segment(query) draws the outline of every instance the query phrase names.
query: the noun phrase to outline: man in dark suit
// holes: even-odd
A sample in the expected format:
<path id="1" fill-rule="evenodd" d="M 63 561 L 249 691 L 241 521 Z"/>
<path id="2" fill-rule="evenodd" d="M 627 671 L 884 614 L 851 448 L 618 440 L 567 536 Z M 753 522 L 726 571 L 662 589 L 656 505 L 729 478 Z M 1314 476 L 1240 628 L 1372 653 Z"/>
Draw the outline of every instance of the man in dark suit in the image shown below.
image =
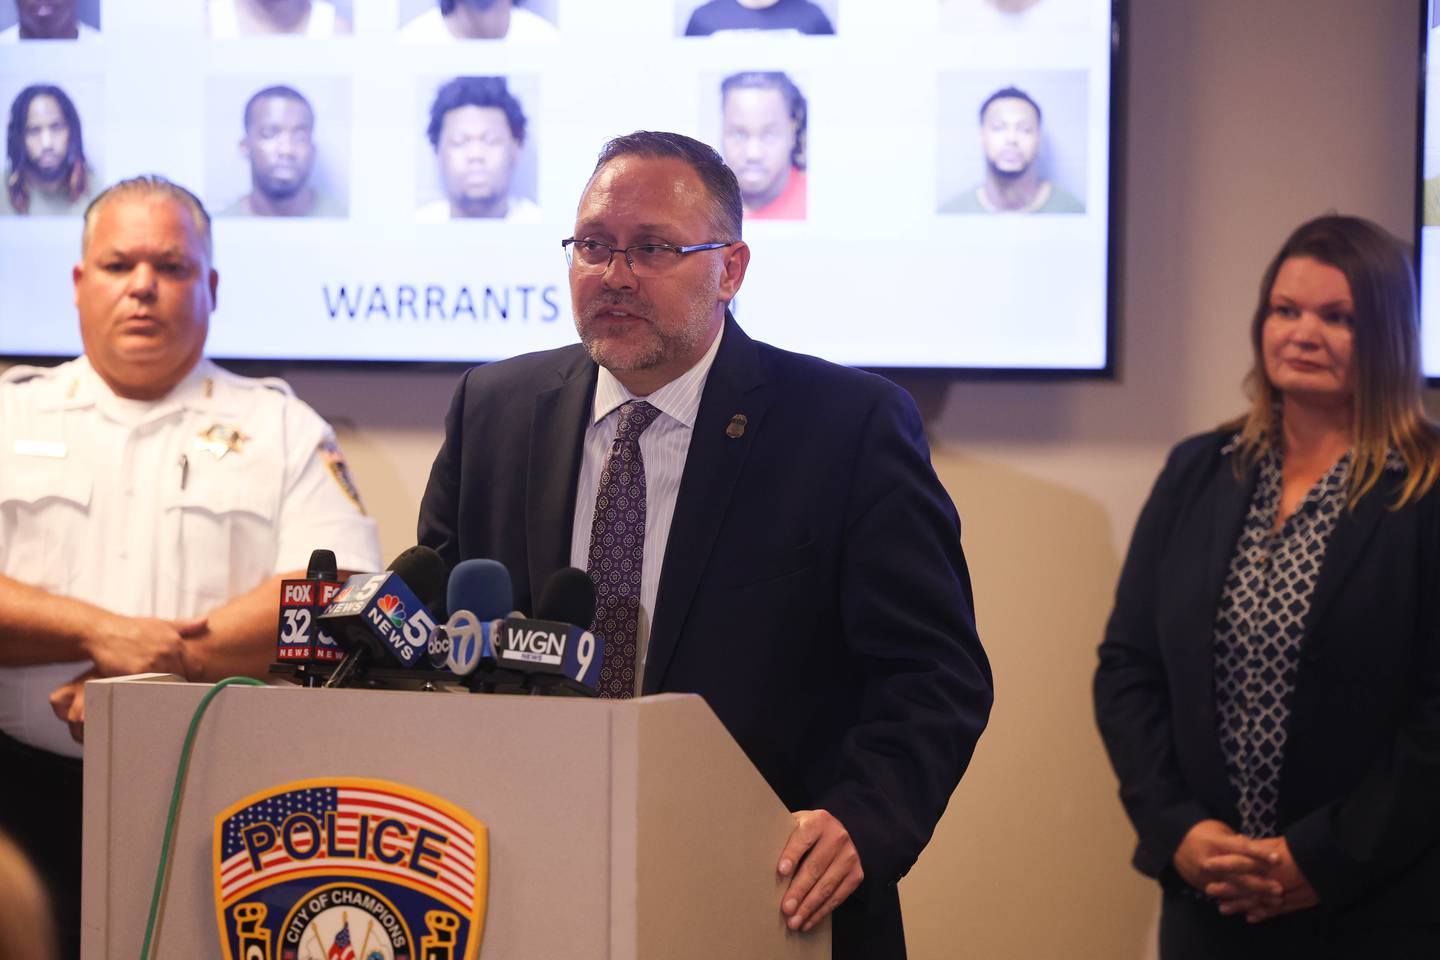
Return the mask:
<path id="1" fill-rule="evenodd" d="M 993 693 L 989 667 L 975 631 L 969 582 L 954 506 L 932 470 L 918 412 L 908 395 L 884 379 L 750 341 L 726 310 L 744 279 L 750 251 L 740 238 L 741 200 L 735 177 L 711 148 L 678 134 L 638 133 L 608 143 L 580 202 L 574 237 L 566 241 L 575 319 L 583 344 L 475 368 L 459 384 L 421 509 L 419 537 L 452 564 L 471 556 L 499 559 L 513 574 L 516 604 L 526 610 L 551 572 L 570 563 L 588 568 L 597 584 L 596 629 L 607 645 L 600 681 L 612 695 L 699 692 L 794 814 L 796 824 L 776 867 L 790 881 L 780 906 L 792 930 L 809 930 L 834 910 L 834 957 L 904 957 L 897 884 L 930 837 L 985 725 Z"/>

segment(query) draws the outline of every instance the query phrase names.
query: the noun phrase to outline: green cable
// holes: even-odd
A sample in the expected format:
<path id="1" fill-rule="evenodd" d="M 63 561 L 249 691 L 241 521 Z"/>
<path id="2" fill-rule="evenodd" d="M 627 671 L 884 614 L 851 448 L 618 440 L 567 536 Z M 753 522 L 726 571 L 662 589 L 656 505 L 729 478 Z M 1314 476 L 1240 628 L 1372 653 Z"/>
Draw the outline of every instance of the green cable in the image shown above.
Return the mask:
<path id="1" fill-rule="evenodd" d="M 183 744 L 166 822 L 164 838 L 140 958 L 144 960 L 150 956 L 151 944 L 166 876 L 183 782 L 187 773 L 194 740 L 202 716 L 215 696 L 225 687 L 236 685 L 265 686 L 261 681 L 246 677 L 230 677 L 220 681 L 202 698 L 193 715 Z"/>

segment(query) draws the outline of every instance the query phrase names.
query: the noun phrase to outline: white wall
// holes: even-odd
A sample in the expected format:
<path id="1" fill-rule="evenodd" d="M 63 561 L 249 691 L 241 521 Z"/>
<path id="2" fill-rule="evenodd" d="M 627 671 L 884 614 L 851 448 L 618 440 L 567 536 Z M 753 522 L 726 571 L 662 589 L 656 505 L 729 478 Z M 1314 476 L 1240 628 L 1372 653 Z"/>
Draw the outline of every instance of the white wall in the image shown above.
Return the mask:
<path id="1" fill-rule="evenodd" d="M 1091 719 L 1089 685 L 1095 652 L 1130 529 L 1167 448 L 1175 441 L 1238 412 L 1247 353 L 1245 329 L 1264 263 L 1293 225 L 1327 209 L 1370 216 L 1405 238 L 1411 235 L 1417 75 L 1417 0 L 1131 0 L 1129 107 L 1125 157 L 1119 379 L 1101 383 L 956 383 L 921 375 L 902 378 L 927 415 L 937 469 L 958 504 L 974 581 L 981 632 L 995 667 L 998 697 L 992 725 L 932 844 L 902 887 L 913 958 L 1138 958 L 1145 955 L 1156 901 L 1154 888 L 1127 867 L 1132 839 Z M 336 425 L 389 556 L 414 542 L 415 514 L 454 377 L 450 373 L 277 370 Z"/>

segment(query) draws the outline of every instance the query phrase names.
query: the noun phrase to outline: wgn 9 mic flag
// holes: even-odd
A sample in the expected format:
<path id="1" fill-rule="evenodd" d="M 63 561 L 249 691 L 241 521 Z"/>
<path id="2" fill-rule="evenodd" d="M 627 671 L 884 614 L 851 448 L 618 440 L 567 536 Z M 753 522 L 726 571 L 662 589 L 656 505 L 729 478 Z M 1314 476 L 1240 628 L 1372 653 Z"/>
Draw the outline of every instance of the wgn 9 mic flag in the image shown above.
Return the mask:
<path id="1" fill-rule="evenodd" d="M 528 684 L 537 689 L 553 689 L 593 696 L 597 693 L 604 642 L 578 624 L 593 620 L 594 600 L 593 580 L 586 573 L 575 568 L 564 568 L 552 576 L 542 592 L 536 618 L 509 617 L 502 621 L 492 640 L 498 666 L 525 673 Z"/>
<path id="2" fill-rule="evenodd" d="M 430 547 L 411 547 L 396 558 L 385 573 L 352 576 L 318 620 L 333 629 L 348 653 L 325 686 L 343 686 L 355 672 L 363 673 L 371 662 L 394 663 L 408 668 L 420 665 L 437 623 L 430 606 L 443 609 L 446 572 L 443 560 Z"/>

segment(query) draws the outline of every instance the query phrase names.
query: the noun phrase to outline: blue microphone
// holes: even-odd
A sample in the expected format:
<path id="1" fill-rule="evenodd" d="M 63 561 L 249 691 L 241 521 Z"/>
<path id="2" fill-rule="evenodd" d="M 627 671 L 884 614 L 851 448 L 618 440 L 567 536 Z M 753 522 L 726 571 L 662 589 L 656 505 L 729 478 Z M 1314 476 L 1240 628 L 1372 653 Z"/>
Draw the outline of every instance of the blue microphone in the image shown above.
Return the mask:
<path id="1" fill-rule="evenodd" d="M 451 612 L 449 619 L 437 631 L 428 651 L 432 666 L 446 669 L 463 679 L 476 674 L 476 682 L 483 681 L 494 666 L 491 638 L 493 622 L 507 615 L 511 608 L 513 597 L 512 581 L 506 567 L 497 561 L 479 558 L 462 561 L 451 571 L 447 587 L 447 605 Z"/>

